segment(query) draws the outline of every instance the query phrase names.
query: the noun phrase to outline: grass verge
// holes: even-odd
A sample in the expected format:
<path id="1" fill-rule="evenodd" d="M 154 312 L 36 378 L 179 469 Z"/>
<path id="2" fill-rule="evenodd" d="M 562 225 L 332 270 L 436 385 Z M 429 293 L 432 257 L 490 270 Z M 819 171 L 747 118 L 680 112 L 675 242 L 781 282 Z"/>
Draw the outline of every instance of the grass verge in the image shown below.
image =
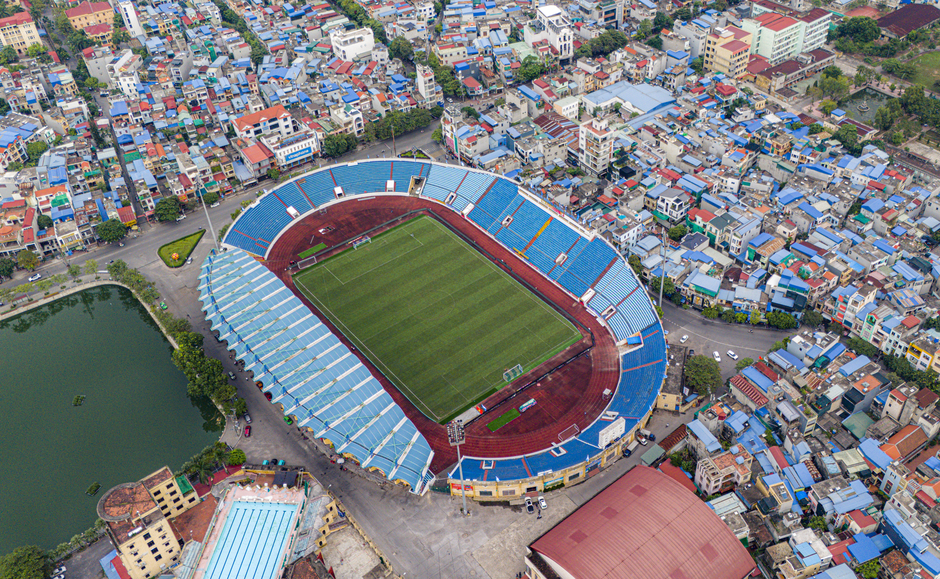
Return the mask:
<path id="1" fill-rule="evenodd" d="M 299 259 L 304 259 L 326 248 L 326 244 L 321 242 L 314 246 L 298 254 Z"/>
<path id="2" fill-rule="evenodd" d="M 162 261 L 169 267 L 174 268 L 183 266 L 205 233 L 204 228 L 194 233 L 168 243 L 160 247 L 157 252 Z M 173 253 L 178 255 L 178 259 L 173 259 Z"/>
<path id="3" fill-rule="evenodd" d="M 512 408 L 491 422 L 487 424 L 487 428 L 492 432 L 496 432 L 496 431 L 521 415 L 521 414 L 516 408 Z"/>

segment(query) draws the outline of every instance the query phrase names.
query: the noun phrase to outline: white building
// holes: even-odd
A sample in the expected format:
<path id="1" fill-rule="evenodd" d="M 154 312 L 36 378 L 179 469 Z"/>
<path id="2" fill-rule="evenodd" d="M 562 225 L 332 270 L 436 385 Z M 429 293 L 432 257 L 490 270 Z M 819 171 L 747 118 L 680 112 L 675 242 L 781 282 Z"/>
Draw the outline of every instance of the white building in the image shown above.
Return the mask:
<path id="1" fill-rule="evenodd" d="M 443 100 L 442 88 L 435 80 L 433 70 L 429 67 L 418 63 L 416 66 L 416 91 L 423 101 L 421 104 L 424 108 L 432 108 Z"/>
<path id="2" fill-rule="evenodd" d="M 605 173 L 609 167 L 615 133 L 609 130 L 607 121 L 595 118 L 582 124 L 579 130 L 579 139 L 580 161 L 582 169 L 594 175 Z"/>
<path id="3" fill-rule="evenodd" d="M 801 53 L 808 52 L 821 48 L 825 42 L 832 14 L 822 9 L 815 9 L 798 19 L 771 12 L 764 13 L 752 18 L 747 18 L 742 21 L 742 28 L 753 35 L 751 45 L 751 53 L 763 56 L 773 65 L 793 58 Z"/>
<path id="4" fill-rule="evenodd" d="M 132 37 L 144 36 L 144 31 L 141 25 L 134 6 L 134 3 L 130 1 L 120 1 L 118 5 L 119 10 L 129 34 Z"/>
<path id="5" fill-rule="evenodd" d="M 531 21 L 524 27 L 524 40 L 530 47 L 543 40 L 547 40 L 550 45 L 558 51 L 558 58 L 561 64 L 567 64 L 573 54 L 573 38 L 571 22 L 559 7 L 552 5 L 540 6 L 537 10 L 536 20 Z"/>
<path id="6" fill-rule="evenodd" d="M 330 35 L 331 42 L 334 54 L 341 59 L 345 61 L 353 61 L 363 57 L 369 58 L 375 45 L 374 36 L 373 32 L 371 28 L 361 28 L 348 31 L 337 31 Z"/>
<path id="7" fill-rule="evenodd" d="M 260 139 L 274 155 L 278 167 L 281 171 L 304 164 L 312 160 L 320 152 L 320 144 L 317 135 L 310 131 L 300 131 L 284 139 L 277 134 L 267 136 Z"/>

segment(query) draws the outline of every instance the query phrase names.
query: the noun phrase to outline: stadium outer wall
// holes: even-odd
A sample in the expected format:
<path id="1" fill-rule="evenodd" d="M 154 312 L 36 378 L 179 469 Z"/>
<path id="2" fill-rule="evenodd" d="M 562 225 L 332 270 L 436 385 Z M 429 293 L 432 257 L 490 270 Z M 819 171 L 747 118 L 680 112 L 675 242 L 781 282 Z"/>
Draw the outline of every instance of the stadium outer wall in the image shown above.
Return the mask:
<path id="1" fill-rule="evenodd" d="M 296 257 L 294 237 L 302 237 L 310 231 L 310 219 L 315 223 L 322 209 L 327 209 L 327 217 L 343 207 L 373 203 L 380 207 L 395 206 L 410 210 L 423 209 L 433 213 L 464 237 L 471 237 L 481 250 L 511 263 L 514 274 L 558 306 L 577 298 L 516 256 L 478 226 L 450 207 L 436 200 L 399 193 L 372 193 L 367 195 L 351 196 L 317 208 L 305 214 L 280 231 L 270 244 L 265 265 L 285 282 L 314 312 L 319 312 L 294 286 L 287 268 Z M 519 458 L 545 451 L 558 441 L 558 433 L 575 423 L 583 430 L 597 419 L 606 407 L 606 399 L 600 395 L 606 389 L 616 390 L 620 376 L 619 357 L 614 336 L 582 306 L 577 318 L 589 326 L 597 339 L 595 356 L 608 362 L 604 371 L 593 371 L 584 394 L 594 395 L 587 407 L 578 406 L 574 415 L 570 413 L 533 435 L 529 434 L 520 446 L 495 436 L 472 440 L 468 433 L 468 443 L 463 448 L 465 457 Z M 621 455 L 623 449 L 633 441 L 635 431 L 646 424 L 652 411 L 651 406 L 628 430 L 619 440 L 581 462 L 553 472 L 533 473 L 512 480 L 480 481 L 466 482 L 467 496 L 477 500 L 520 500 L 528 492 L 548 490 L 582 482 L 593 476 Z M 455 464 L 456 452 L 447 445 L 443 427 L 426 419 L 375 367 L 369 359 L 363 361 L 430 443 L 436 454 L 432 470 L 439 473 L 443 467 Z M 433 491 L 459 493 L 461 489 L 458 478 L 452 478 L 444 485 L 445 476 L 439 476 Z M 332 328 L 336 336 L 347 342 L 342 333 Z M 292 235 L 294 229 L 303 230 L 299 235 Z M 321 315 L 321 319 L 332 327 L 328 319 Z M 456 477 L 456 468 L 448 470 Z M 528 193 L 530 199 L 538 198 Z M 306 229 L 296 226 L 309 225 Z"/>

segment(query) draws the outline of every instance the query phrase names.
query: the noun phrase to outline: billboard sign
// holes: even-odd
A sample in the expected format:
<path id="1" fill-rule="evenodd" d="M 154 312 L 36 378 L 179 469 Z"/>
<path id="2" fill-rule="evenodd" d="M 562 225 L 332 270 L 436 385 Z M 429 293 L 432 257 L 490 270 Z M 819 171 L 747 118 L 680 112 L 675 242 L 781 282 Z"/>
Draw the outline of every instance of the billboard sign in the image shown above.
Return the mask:
<path id="1" fill-rule="evenodd" d="M 297 159 L 307 156 L 311 155 L 311 150 L 310 146 L 305 148 L 288 154 L 285 158 L 285 162 L 289 163 Z"/>

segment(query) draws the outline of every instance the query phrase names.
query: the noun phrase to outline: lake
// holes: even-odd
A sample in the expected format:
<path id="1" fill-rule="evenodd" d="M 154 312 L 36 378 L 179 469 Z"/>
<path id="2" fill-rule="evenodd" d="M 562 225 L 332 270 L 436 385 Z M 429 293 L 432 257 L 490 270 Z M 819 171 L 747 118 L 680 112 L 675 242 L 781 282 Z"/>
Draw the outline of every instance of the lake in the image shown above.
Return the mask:
<path id="1" fill-rule="evenodd" d="M 136 481 L 165 465 L 174 471 L 191 456 L 220 437 L 223 419 L 209 401 L 197 405 L 187 396 L 185 376 L 171 363 L 171 347 L 143 306 L 126 289 L 116 286 L 104 286 L 73 294 L 0 323 L 0 352 L 4 361 L 0 403 L 5 413 L 0 425 L 0 472 L 4 473 L 4 484 L 0 486 L 0 502 L 3 506 L 3 521 L 0 525 L 0 556 L 21 545 L 34 544 L 49 550 L 95 523 L 97 499 L 117 483 Z M 102 485 L 97 497 L 88 497 L 84 493 L 94 481 Z M 72 406 L 75 395 L 87 396 L 82 406 Z"/>

